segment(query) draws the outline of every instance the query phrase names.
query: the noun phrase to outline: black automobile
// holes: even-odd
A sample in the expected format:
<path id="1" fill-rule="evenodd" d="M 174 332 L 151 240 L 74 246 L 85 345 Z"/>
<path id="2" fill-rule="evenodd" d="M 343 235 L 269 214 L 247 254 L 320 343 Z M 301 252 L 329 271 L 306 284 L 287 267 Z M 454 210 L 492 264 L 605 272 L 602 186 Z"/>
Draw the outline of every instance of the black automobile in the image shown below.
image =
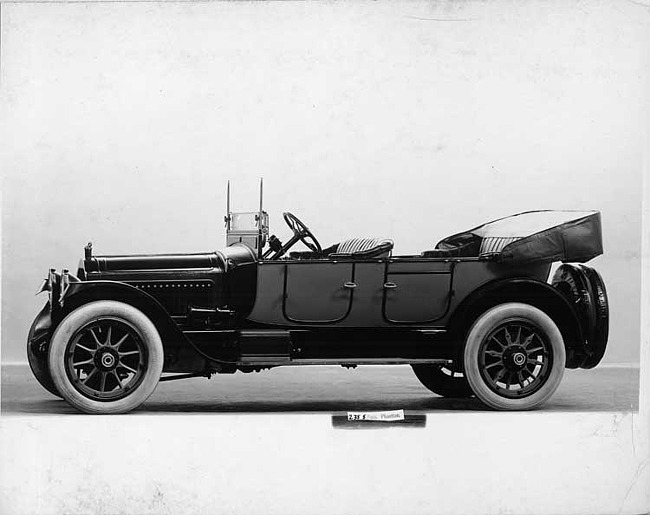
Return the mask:
<path id="1" fill-rule="evenodd" d="M 299 218 L 288 212 L 282 215 L 292 234 L 285 243 L 269 233 L 269 216 L 262 208 L 261 190 L 259 210 L 251 212 L 231 212 L 229 199 L 226 222 L 227 245 L 223 250 L 191 254 L 137 255 L 95 255 L 89 243 L 76 272 L 50 270 L 42 288 L 50 297 L 30 328 L 26 350 L 31 368 L 40 385 L 86 413 L 124 413 L 144 403 L 160 381 L 224 373 L 260 371 L 280 366 L 326 364 L 331 365 L 410 364 L 419 380 L 434 393 L 448 397 L 476 397 L 489 406 L 501 410 L 533 409 L 548 399 L 560 384 L 565 368 L 592 368 L 602 361 L 608 338 L 608 302 L 604 283 L 596 270 L 583 264 L 602 253 L 600 212 L 556 211 L 531 211 L 493 221 L 448 237 L 416 255 L 394 255 L 391 239 L 362 237 L 334 243 L 325 248 Z M 307 249 L 293 250 L 301 241 Z M 553 263 L 560 263 L 551 275 Z"/>

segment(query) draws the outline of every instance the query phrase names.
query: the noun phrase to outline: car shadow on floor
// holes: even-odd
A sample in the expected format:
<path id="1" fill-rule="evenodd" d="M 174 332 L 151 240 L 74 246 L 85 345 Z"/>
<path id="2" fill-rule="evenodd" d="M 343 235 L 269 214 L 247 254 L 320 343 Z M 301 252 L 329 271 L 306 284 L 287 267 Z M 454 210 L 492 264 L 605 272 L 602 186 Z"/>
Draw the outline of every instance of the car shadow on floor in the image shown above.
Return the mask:
<path id="1" fill-rule="evenodd" d="M 496 412 L 475 399 L 450 399 L 433 397 L 435 398 L 395 400 L 387 402 L 373 401 L 353 402 L 343 402 L 339 400 L 295 401 L 199 401 L 195 402 L 166 400 L 151 400 L 130 413 L 135 414 L 244 414 L 321 414 L 339 415 L 351 411 L 374 411 L 403 410 L 408 413 L 431 414 L 446 412 Z M 2 402 L 2 416 L 21 415 L 53 415 L 82 414 L 61 399 L 51 399 L 17 403 L 11 402 Z M 595 403 L 591 405 L 583 403 L 559 402 L 551 400 L 533 412 L 627 412 L 639 410 L 635 405 L 615 409 Z"/>
<path id="2" fill-rule="evenodd" d="M 316 382 L 311 376 L 300 381 L 288 377 L 276 379 L 270 377 L 264 382 L 245 377 L 238 378 L 238 382 L 224 381 L 211 384 L 200 379 L 192 379 L 162 386 L 132 414 L 261 414 L 302 413 L 340 415 L 350 411 L 371 411 L 400 410 L 413 414 L 433 414 L 443 412 L 494 412 L 476 399 L 450 399 L 440 397 L 428 392 L 408 376 L 388 375 L 380 370 L 374 375 L 361 376 L 354 381 L 325 369 Z M 551 399 L 535 412 L 625 412 L 638 411 L 638 369 L 604 369 L 593 374 L 582 371 L 572 371 L 566 375 L 565 381 Z M 31 375 L 26 367 L 2 367 L 2 416 L 21 415 L 47 415 L 80 414 L 76 409 L 43 389 Z"/>
<path id="3" fill-rule="evenodd" d="M 252 400 L 248 401 L 191 403 L 168 401 L 153 401 L 145 403 L 138 411 L 154 412 L 197 413 L 313 413 L 333 414 L 350 411 L 372 411 L 403 410 L 411 412 L 466 411 L 491 411 L 477 399 L 447 399 L 439 397 L 396 399 L 388 401 L 351 401 L 343 402 L 339 400 L 259 401 Z"/>
<path id="4" fill-rule="evenodd" d="M 354 401 L 344 402 L 334 399 L 286 401 L 251 400 L 226 401 L 220 400 L 201 401 L 149 400 L 131 413 L 135 414 L 202 414 L 209 413 L 238 414 L 283 413 L 338 414 L 350 411 L 375 411 L 398 410 L 421 413 L 448 411 L 492 411 L 475 399 L 449 399 L 433 397 L 432 398 L 404 399 L 394 399 L 386 402 L 378 401 Z M 2 402 L 2 415 L 56 414 L 80 414 L 77 410 L 62 400 L 53 398 L 35 400 L 31 402 Z"/>

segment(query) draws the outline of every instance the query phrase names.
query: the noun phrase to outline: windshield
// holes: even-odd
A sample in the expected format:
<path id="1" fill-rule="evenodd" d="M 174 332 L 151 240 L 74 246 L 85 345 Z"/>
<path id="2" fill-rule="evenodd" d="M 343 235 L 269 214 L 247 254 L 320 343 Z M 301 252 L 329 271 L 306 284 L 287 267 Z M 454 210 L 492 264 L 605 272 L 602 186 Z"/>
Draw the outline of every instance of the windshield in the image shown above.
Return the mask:
<path id="1" fill-rule="evenodd" d="M 231 213 L 231 231 L 258 231 L 258 224 L 259 212 L 247 212 L 245 213 Z"/>

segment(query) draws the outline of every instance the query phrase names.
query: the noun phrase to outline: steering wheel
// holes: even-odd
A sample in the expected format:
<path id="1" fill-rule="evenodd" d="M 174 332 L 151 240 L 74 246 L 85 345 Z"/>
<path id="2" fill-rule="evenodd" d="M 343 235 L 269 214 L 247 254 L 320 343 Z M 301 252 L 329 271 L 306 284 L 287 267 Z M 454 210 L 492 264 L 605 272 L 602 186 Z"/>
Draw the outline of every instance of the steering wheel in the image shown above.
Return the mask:
<path id="1" fill-rule="evenodd" d="M 289 212 L 284 212 L 283 217 L 285 221 L 294 234 L 294 237 L 291 239 L 293 243 L 297 242 L 298 240 L 303 242 L 305 246 L 315 253 L 322 254 L 322 250 L 321 245 L 304 223 L 297 218 L 296 216 Z"/>

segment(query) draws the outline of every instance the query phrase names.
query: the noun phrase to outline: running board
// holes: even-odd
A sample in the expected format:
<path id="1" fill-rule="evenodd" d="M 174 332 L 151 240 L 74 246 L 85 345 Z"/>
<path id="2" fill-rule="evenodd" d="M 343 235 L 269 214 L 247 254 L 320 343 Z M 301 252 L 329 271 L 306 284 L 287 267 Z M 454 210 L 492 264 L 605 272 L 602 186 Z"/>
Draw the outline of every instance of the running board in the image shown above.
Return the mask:
<path id="1" fill-rule="evenodd" d="M 338 365 L 345 366 L 368 365 L 400 365 L 423 364 L 432 364 L 449 365 L 453 364 L 453 360 L 447 359 L 419 358 L 361 358 L 357 359 L 292 359 L 289 365 Z"/>
<path id="2" fill-rule="evenodd" d="M 349 367 L 355 367 L 359 365 L 402 365 L 425 364 L 452 365 L 454 361 L 449 359 L 417 358 L 351 358 L 341 359 L 335 358 L 313 359 L 287 359 L 283 356 L 278 356 L 277 360 L 273 356 L 265 355 L 254 356 L 248 355 L 242 357 L 241 361 L 236 364 L 241 365 L 270 366 L 329 365 L 337 365 Z"/>
<path id="3" fill-rule="evenodd" d="M 317 331 L 288 329 L 249 328 L 241 330 L 183 331 L 196 347 L 216 361 L 223 359 L 233 364 L 253 366 L 306 365 L 340 365 L 345 366 L 368 365 L 398 365 L 431 364 L 448 365 L 453 363 L 453 356 L 445 342 L 437 339 L 446 331 L 435 329 L 417 329 L 394 335 L 398 344 L 387 338 L 387 333 L 381 334 L 375 341 L 372 334 L 366 338 L 346 340 L 351 333 L 340 335 L 335 332 L 324 336 Z M 316 340 L 309 337 L 317 336 Z"/>

